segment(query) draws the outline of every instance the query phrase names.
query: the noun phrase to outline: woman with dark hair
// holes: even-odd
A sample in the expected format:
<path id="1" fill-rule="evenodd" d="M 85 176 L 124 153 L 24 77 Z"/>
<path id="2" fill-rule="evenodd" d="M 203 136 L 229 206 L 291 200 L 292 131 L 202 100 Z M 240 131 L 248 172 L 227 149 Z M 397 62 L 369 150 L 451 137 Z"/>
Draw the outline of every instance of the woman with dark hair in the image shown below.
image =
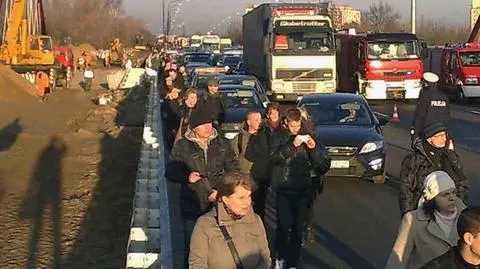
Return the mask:
<path id="1" fill-rule="evenodd" d="M 208 213 L 199 218 L 196 224 L 192 235 L 190 247 L 189 266 L 190 269 L 231 269 L 237 268 L 250 269 L 269 269 L 271 263 L 269 250 L 264 227 L 261 218 L 253 212 L 251 204 L 251 193 L 255 188 L 255 184 L 248 174 L 231 173 L 225 175 L 222 181 L 216 186 L 218 202 L 216 206 Z"/>
<path id="2" fill-rule="evenodd" d="M 189 127 L 189 122 L 191 114 L 194 113 L 195 110 L 197 106 L 198 96 L 197 98 L 197 93 L 196 89 L 192 88 L 188 88 L 185 92 L 182 99 L 182 103 L 179 109 L 179 113 L 180 125 L 179 125 L 175 139 L 175 142 L 182 138 L 185 134 L 187 130 Z"/>
<path id="3" fill-rule="evenodd" d="M 426 178 L 424 184 L 423 195 L 416 210 L 408 212 L 404 216 L 395 243 L 386 266 L 387 269 L 407 268 L 412 269 L 416 269 L 421 267 L 431 260 L 443 254 L 453 246 L 457 245 L 459 237 L 456 231 L 457 223 L 458 218 L 462 210 L 466 208 L 465 204 L 456 195 L 456 190 L 455 183 L 447 173 L 443 171 L 436 171 L 429 174 Z"/>

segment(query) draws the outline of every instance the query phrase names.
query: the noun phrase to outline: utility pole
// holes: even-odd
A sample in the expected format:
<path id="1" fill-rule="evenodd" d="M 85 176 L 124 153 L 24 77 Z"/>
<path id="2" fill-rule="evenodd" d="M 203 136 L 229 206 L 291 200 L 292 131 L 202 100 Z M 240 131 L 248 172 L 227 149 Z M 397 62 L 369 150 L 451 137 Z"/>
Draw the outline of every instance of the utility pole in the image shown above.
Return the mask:
<path id="1" fill-rule="evenodd" d="M 166 30 L 165 25 L 166 27 L 165 23 L 166 19 L 165 16 L 165 12 L 166 0 L 163 0 L 162 11 L 162 23 L 163 45 L 166 46 Z"/>
<path id="2" fill-rule="evenodd" d="M 416 0 L 411 0 L 411 31 L 414 35 L 416 32 Z"/>

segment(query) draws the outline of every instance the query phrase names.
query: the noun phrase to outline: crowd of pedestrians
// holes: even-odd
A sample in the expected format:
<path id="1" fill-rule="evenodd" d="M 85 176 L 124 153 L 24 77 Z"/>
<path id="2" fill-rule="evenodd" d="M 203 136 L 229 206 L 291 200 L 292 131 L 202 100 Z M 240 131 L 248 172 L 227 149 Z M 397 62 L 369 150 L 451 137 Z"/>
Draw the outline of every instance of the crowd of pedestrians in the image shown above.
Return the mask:
<path id="1" fill-rule="evenodd" d="M 316 137 L 313 125 L 306 110 L 292 107 L 283 112 L 277 103 L 269 104 L 264 117 L 257 111 L 249 111 L 237 135 L 231 140 L 224 139 L 221 128 L 224 119 L 225 109 L 216 79 L 208 79 L 206 90 L 201 93 L 185 86 L 185 71 L 174 62 L 162 57 L 157 57 L 159 89 L 162 100 L 162 114 L 167 148 L 171 151 L 166 171 L 166 179 L 181 185 L 180 206 L 185 238 L 185 268 L 196 269 L 242 269 L 271 268 L 280 269 L 297 268 L 303 243 L 313 241 L 311 226 L 314 202 L 323 189 L 323 177 L 330 168 L 330 158 L 326 149 Z M 412 144 L 413 150 L 402 162 L 399 199 L 402 221 L 385 268 L 477 268 L 480 263 L 480 208 L 465 209 L 469 183 L 448 135 L 448 125 L 441 121 L 430 120 L 422 122 L 423 126 Z M 268 206 L 275 210 L 276 230 L 273 242 L 268 242 L 264 222 Z M 267 196 L 273 193 L 274 199 L 272 204 L 267 203 Z"/>

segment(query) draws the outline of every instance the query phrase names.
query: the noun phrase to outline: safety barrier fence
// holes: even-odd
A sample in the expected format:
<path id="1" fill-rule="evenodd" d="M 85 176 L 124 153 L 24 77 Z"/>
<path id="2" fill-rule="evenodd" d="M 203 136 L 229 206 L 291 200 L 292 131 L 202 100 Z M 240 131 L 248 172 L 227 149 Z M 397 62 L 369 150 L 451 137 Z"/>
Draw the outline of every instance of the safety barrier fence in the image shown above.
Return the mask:
<path id="1" fill-rule="evenodd" d="M 146 81 L 150 84 L 143 132 L 143 136 L 136 180 L 135 194 L 134 197 L 130 233 L 127 247 L 126 262 L 126 268 L 173 269 L 172 244 L 169 203 L 167 188 L 167 183 L 165 179 L 165 170 L 166 158 L 161 115 L 161 103 L 157 86 L 157 77 L 145 75 Z"/>

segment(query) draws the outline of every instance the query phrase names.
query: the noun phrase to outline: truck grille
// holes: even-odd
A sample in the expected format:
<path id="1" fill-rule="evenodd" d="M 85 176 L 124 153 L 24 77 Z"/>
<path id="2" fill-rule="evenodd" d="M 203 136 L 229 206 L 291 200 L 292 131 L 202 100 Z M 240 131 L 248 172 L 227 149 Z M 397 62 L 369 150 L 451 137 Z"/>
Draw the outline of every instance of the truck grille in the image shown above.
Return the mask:
<path id="1" fill-rule="evenodd" d="M 286 81 L 290 81 L 296 78 L 295 81 L 316 80 L 329 80 L 333 79 L 333 69 L 276 69 L 276 79 L 282 79 Z"/>
<path id="2" fill-rule="evenodd" d="M 358 148 L 356 147 L 327 147 L 327 149 L 330 155 L 335 156 L 350 156 L 355 154 Z"/>
<path id="3" fill-rule="evenodd" d="M 312 93 L 316 91 L 316 83 L 292 83 L 292 88 L 295 93 Z"/>
<path id="4" fill-rule="evenodd" d="M 374 72 L 380 75 L 395 77 L 400 77 L 410 75 L 414 73 L 414 71 L 412 70 L 407 70 L 389 71 L 383 71 L 379 70 Z"/>

